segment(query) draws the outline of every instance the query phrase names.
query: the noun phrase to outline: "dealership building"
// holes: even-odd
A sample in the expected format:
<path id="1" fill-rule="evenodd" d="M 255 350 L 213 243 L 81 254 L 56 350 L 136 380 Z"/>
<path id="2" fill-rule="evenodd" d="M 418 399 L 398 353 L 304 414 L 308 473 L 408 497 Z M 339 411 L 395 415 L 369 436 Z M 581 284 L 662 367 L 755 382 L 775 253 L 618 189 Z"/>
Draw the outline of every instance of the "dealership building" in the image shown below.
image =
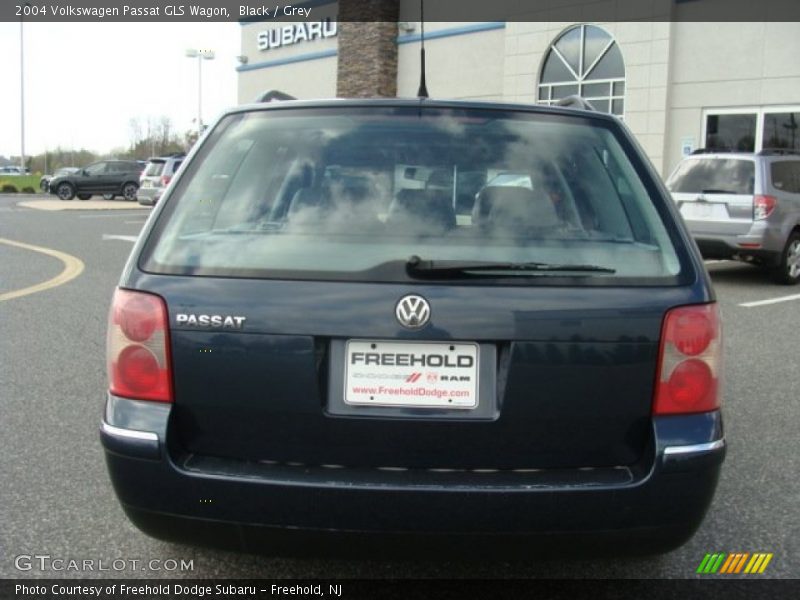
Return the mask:
<path id="1" fill-rule="evenodd" d="M 757 151 L 767 148 L 800 148 L 800 22 L 782 21 L 777 13 L 768 21 L 708 22 L 708 15 L 725 14 L 726 0 L 619 0 L 609 3 L 581 0 L 529 3 L 542 9 L 520 13 L 522 3 L 497 0 L 496 14 L 504 14 L 507 19 L 459 22 L 425 20 L 427 86 L 432 98 L 551 104 L 568 95 L 580 94 L 601 111 L 613 113 L 625 121 L 660 172 L 667 175 L 684 155 L 702 147 Z M 238 101 L 249 102 L 268 89 L 278 89 L 299 98 L 415 96 L 419 85 L 421 26 L 418 1 L 361 2 L 359 21 L 350 20 L 337 3 L 315 0 L 309 22 L 254 21 L 241 23 L 242 47 L 238 77 Z"/>

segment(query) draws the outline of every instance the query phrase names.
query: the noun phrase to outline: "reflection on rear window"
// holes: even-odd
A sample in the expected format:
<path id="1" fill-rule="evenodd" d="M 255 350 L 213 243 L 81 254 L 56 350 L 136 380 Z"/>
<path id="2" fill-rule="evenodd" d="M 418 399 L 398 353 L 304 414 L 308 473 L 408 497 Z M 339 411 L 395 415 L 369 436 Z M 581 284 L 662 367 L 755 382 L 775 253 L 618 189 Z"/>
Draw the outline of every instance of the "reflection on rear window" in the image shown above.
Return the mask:
<path id="1" fill-rule="evenodd" d="M 583 275 L 581 279 L 624 277 L 671 278 L 679 272 L 679 263 L 663 223 L 629 159 L 606 122 L 550 115 L 498 111 L 388 108 L 362 109 L 279 110 L 230 115 L 220 123 L 188 168 L 161 218 L 167 221 L 145 250 L 143 267 L 150 272 L 298 278 L 407 281 L 406 263 L 413 254 L 427 260 L 493 261 L 596 265 L 607 269 Z"/>
<path id="2" fill-rule="evenodd" d="M 753 160 L 733 159 L 705 158 L 684 160 L 666 183 L 671 192 L 678 193 L 722 193 L 750 195 L 754 193 L 754 185 L 755 169 Z"/>

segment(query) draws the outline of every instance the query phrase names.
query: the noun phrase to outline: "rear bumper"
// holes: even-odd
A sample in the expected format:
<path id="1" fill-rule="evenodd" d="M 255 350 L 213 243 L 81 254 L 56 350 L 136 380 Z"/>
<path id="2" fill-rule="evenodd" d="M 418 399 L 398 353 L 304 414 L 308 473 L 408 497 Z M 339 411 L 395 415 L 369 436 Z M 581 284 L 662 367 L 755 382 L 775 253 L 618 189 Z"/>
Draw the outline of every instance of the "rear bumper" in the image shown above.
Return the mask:
<path id="1" fill-rule="evenodd" d="M 184 456 L 166 448 L 170 405 L 111 398 L 100 430 L 112 483 L 129 518 L 141 529 L 154 537 L 234 548 L 289 553 L 341 553 L 343 536 L 349 548 L 386 549 L 387 539 L 396 551 L 408 542 L 419 551 L 419 542 L 432 549 L 443 542 L 449 551 L 463 548 L 466 541 L 498 540 L 506 550 L 531 552 L 531 542 L 549 553 L 561 550 L 571 553 L 665 551 L 683 544 L 699 526 L 713 496 L 725 450 L 719 413 L 654 419 L 654 443 L 647 468 L 585 469 L 515 473 L 433 473 L 422 471 L 355 470 L 247 463 L 232 460 Z"/>
<path id="2" fill-rule="evenodd" d="M 151 188 L 140 187 L 137 192 L 137 200 L 139 204 L 147 206 L 152 206 L 156 204 L 163 192 L 163 188 L 149 187 Z"/>
<path id="3" fill-rule="evenodd" d="M 719 259 L 726 259 L 738 257 L 751 257 L 766 263 L 776 263 L 782 253 L 786 239 L 780 228 L 769 226 L 768 222 L 760 221 L 754 222 L 750 230 L 744 234 L 711 233 L 702 229 L 703 224 L 696 222 L 687 221 L 690 231 L 698 246 L 704 258 Z"/>

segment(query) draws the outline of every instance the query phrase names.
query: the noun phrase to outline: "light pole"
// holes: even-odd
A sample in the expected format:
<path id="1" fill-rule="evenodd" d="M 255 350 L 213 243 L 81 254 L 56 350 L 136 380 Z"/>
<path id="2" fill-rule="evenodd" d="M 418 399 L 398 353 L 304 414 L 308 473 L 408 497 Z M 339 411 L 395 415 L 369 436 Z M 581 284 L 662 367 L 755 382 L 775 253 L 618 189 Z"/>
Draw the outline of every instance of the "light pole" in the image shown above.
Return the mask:
<path id="1" fill-rule="evenodd" d="M 24 93 L 24 54 L 23 31 L 23 22 L 21 18 L 20 23 L 20 96 L 21 102 L 20 107 L 21 129 L 21 154 L 20 159 L 22 174 L 26 175 L 25 162 L 25 138 Z"/>
<path id="2" fill-rule="evenodd" d="M 197 119 L 198 135 L 201 135 L 203 131 L 202 118 L 202 60 L 212 60 L 215 58 L 215 54 L 213 50 L 205 49 L 187 49 L 185 55 L 190 58 L 197 58 L 198 70 L 198 115 Z"/>

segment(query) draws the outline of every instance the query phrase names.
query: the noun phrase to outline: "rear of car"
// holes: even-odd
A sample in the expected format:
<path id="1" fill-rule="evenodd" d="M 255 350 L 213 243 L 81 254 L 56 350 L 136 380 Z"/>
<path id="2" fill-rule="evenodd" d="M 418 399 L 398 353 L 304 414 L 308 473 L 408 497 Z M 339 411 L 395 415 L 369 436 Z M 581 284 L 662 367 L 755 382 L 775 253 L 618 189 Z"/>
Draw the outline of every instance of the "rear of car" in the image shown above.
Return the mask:
<path id="1" fill-rule="evenodd" d="M 771 270 L 776 279 L 782 283 L 793 284 L 800 282 L 800 156 L 769 151 L 759 153 L 701 153 L 685 158 L 668 179 L 667 185 L 704 257 L 715 259 L 737 259 L 763 266 Z"/>
<path id="2" fill-rule="evenodd" d="M 174 176 L 182 163 L 184 155 L 179 155 L 175 156 L 150 158 L 140 177 L 140 185 L 137 198 L 140 205 L 151 206 L 156 204 Z"/>
<path id="3" fill-rule="evenodd" d="M 109 389 L 101 433 L 112 483 L 126 513 L 141 530 L 158 537 L 249 549 L 339 551 L 342 537 L 383 549 L 406 541 L 445 541 L 455 547 L 495 540 L 529 553 L 532 544 L 621 551 L 664 551 L 685 542 L 698 527 L 712 499 L 725 449 L 720 412 L 721 336 L 717 307 L 707 275 L 666 191 L 625 128 L 613 117 L 568 109 L 394 100 L 302 103 L 244 107 L 223 115 L 192 153 L 138 240 L 112 302 L 108 334 Z"/>

